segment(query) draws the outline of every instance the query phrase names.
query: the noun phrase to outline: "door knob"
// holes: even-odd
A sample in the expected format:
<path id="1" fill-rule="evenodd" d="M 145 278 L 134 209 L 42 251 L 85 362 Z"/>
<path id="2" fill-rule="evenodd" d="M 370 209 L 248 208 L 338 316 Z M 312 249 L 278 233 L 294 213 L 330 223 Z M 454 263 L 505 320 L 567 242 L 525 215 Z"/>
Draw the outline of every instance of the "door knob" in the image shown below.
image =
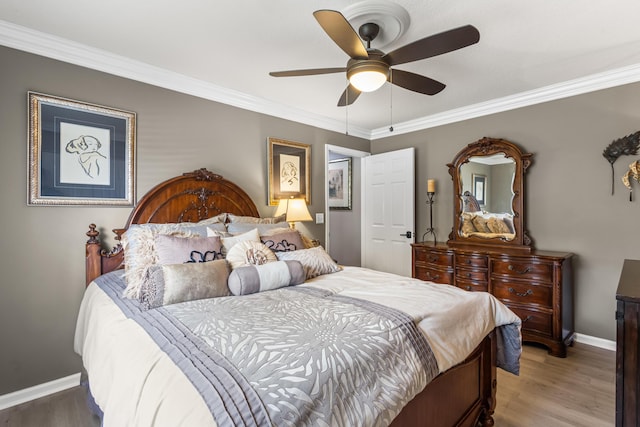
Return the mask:
<path id="1" fill-rule="evenodd" d="M 401 234 L 399 235 L 402 236 L 403 236 L 407 238 L 411 238 L 412 236 L 412 232 L 410 231 L 405 232 L 407 233 Z"/>

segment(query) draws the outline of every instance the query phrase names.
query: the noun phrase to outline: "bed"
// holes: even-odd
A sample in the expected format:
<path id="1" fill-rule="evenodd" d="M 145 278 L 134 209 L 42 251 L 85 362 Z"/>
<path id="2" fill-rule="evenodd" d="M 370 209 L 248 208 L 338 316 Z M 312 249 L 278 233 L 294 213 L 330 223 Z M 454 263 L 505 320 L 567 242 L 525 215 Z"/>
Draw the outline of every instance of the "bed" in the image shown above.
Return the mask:
<path id="1" fill-rule="evenodd" d="M 82 356 L 91 397 L 105 426 L 327 425 L 458 426 L 493 426 L 497 366 L 518 374 L 520 347 L 520 319 L 487 293 L 472 293 L 451 287 L 356 267 L 332 266 L 329 273 L 312 275 L 304 257 L 325 251 L 304 241 L 304 248 L 276 253 L 278 262 L 266 266 L 287 263 L 290 272 L 303 266 L 303 283 L 243 294 L 251 280 L 235 274 L 234 289 L 244 290 L 237 294 L 154 305 L 158 298 L 125 297 L 131 266 L 132 243 L 119 243 L 109 250 L 103 246 L 97 226 L 90 224 L 86 246 L 86 291 L 81 305 L 75 337 L 75 350 Z M 123 228 L 113 230 L 117 241 L 126 240 L 127 231 L 149 227 L 213 224 L 221 217 L 229 230 L 229 219 L 260 218 L 252 199 L 236 184 L 202 168 L 164 181 L 142 197 Z M 201 263 L 197 266 L 231 263 L 232 251 L 243 245 L 238 243 L 226 252 L 227 259 Z M 265 267 L 238 264 L 227 277 L 230 289 L 232 274 Z M 174 265 L 156 266 L 153 271 L 163 271 L 168 290 Z M 259 274 L 264 284 L 272 276 Z"/>

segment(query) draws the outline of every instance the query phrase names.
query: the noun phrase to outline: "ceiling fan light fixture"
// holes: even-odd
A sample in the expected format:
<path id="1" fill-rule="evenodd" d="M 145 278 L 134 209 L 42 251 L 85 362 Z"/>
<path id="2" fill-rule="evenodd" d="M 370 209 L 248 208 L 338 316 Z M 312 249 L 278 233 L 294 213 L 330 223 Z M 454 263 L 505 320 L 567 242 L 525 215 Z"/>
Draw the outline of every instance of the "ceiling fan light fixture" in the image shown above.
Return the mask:
<path id="1" fill-rule="evenodd" d="M 361 63 L 353 65 L 348 69 L 347 76 L 350 84 L 360 91 L 363 92 L 371 92 L 378 89 L 387 81 L 389 70 L 388 64 L 373 62 L 365 60 Z"/>

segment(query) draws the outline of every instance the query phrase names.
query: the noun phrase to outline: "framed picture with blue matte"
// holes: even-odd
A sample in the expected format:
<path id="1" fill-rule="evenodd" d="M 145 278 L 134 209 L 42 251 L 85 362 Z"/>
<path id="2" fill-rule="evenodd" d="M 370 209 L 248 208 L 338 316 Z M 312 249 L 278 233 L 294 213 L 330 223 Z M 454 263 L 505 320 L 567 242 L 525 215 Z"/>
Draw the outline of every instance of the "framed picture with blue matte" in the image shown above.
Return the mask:
<path id="1" fill-rule="evenodd" d="M 29 123 L 28 135 L 29 143 L 29 185 L 28 204 L 53 206 L 60 205 L 112 205 L 133 206 L 135 198 L 135 152 L 136 114 L 132 112 L 30 91 L 28 95 Z"/>

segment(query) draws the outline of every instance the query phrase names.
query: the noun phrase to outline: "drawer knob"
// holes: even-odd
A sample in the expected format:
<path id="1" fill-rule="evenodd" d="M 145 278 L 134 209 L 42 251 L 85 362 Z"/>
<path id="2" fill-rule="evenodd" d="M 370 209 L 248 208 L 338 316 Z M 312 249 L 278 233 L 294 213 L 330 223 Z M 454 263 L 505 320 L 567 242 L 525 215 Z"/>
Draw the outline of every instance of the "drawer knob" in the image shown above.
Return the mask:
<path id="1" fill-rule="evenodd" d="M 430 255 L 428 258 L 429 262 L 436 262 L 438 259 L 438 257 L 434 255 Z"/>
<path id="2" fill-rule="evenodd" d="M 522 319 L 522 323 L 524 323 L 532 319 L 532 316 L 530 315 L 529 314 L 526 318 Z"/>
<path id="3" fill-rule="evenodd" d="M 510 287 L 509 286 L 508 291 L 511 293 L 516 295 L 520 297 L 525 297 L 533 294 L 533 291 L 530 289 L 523 293 L 516 292 L 514 288 Z"/>
<path id="4" fill-rule="evenodd" d="M 472 263 L 471 259 L 466 259 L 466 264 L 470 265 Z"/>
<path id="5" fill-rule="evenodd" d="M 519 269 L 510 264 L 508 267 L 508 271 L 512 271 L 518 274 L 525 274 L 529 272 L 530 271 L 530 267 L 528 266 L 523 269 Z"/>
<path id="6" fill-rule="evenodd" d="M 468 273 L 467 274 L 467 278 L 471 278 L 472 277 L 472 273 L 470 272 Z"/>
<path id="7" fill-rule="evenodd" d="M 469 285 L 466 285 L 465 289 L 468 291 L 471 291 L 472 289 L 473 288 Z"/>
<path id="8" fill-rule="evenodd" d="M 430 272 L 428 272 L 427 275 L 428 280 L 436 280 L 440 278 L 440 275 L 434 275 Z"/>

